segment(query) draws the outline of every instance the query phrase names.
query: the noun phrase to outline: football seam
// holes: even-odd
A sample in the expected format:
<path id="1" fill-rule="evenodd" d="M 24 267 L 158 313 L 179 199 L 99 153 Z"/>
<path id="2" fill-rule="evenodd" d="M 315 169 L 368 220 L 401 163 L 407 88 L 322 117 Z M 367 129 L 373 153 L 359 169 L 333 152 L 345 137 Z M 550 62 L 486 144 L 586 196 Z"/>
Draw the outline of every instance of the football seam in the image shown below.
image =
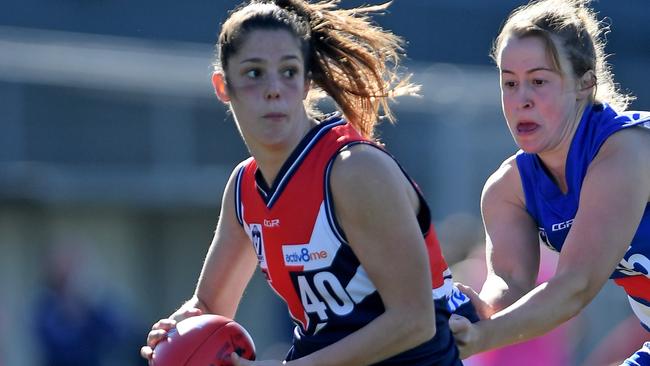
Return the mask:
<path id="1" fill-rule="evenodd" d="M 193 351 L 190 355 L 185 362 L 183 366 L 187 366 L 188 364 L 192 359 L 192 358 L 205 343 L 215 334 L 220 331 L 227 325 L 233 322 L 229 321 L 218 328 L 214 330 L 206 337 L 205 337 L 203 341 L 195 347 Z"/>

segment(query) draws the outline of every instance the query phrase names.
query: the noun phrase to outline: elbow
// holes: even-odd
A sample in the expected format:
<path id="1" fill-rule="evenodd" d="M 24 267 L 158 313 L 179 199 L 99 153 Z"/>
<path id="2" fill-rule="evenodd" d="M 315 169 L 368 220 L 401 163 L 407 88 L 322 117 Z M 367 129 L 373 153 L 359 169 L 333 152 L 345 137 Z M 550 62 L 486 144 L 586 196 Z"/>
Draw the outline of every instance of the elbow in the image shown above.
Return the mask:
<path id="1" fill-rule="evenodd" d="M 414 346 L 417 346 L 431 339 L 435 336 L 437 330 L 436 328 L 435 319 L 432 321 L 427 321 L 421 322 L 415 326 L 412 332 Z"/>
<path id="2" fill-rule="evenodd" d="M 555 282 L 565 288 L 564 300 L 565 299 L 563 306 L 566 316 L 563 322 L 579 314 L 591 301 L 599 290 L 594 290 L 593 286 L 588 279 L 580 276 L 571 276 L 571 278 L 562 278 L 563 276 L 559 276 L 548 282 Z"/>
<path id="3" fill-rule="evenodd" d="M 406 327 L 404 329 L 404 339 L 408 344 L 408 348 L 413 348 L 433 338 L 436 333 L 436 329 L 435 314 L 432 307 L 430 311 L 423 311 L 422 309 L 414 310 L 410 314 L 418 314 L 419 316 L 411 316 L 407 322 L 402 314 L 401 320 Z"/>

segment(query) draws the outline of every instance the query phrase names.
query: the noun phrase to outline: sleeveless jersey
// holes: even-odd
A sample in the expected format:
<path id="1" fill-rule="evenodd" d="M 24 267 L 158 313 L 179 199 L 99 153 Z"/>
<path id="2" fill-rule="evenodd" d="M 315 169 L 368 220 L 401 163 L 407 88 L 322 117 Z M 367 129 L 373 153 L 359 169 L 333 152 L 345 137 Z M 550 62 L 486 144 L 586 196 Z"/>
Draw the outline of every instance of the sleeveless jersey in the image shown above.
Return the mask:
<path id="1" fill-rule="evenodd" d="M 288 359 L 298 358 L 322 348 L 363 327 L 383 312 L 384 308 L 378 292 L 346 240 L 345 234 L 336 220 L 329 184 L 329 176 L 333 161 L 342 150 L 356 144 L 367 144 L 382 149 L 364 138 L 350 125 L 339 116 L 333 115 L 309 131 L 282 167 L 272 187 L 267 186 L 259 171 L 255 160 L 250 158 L 241 163 L 238 171 L 235 194 L 237 218 L 250 238 L 257 254 L 259 265 L 269 284 L 287 304 L 290 315 L 296 324 L 293 346 Z M 407 364 L 412 365 L 459 365 L 457 349 L 446 323 L 450 312 L 468 302 L 467 298 L 458 292 L 452 284 L 451 274 L 443 257 L 430 220 L 429 211 L 417 187 L 422 209 L 418 217 L 428 251 L 437 317 L 438 333 L 432 340 L 381 363 L 385 365 Z"/>
<path id="2" fill-rule="evenodd" d="M 571 227 L 578 208 L 581 186 L 590 163 L 594 159 L 603 143 L 614 133 L 622 129 L 634 126 L 650 127 L 650 112 L 632 112 L 618 113 L 606 104 L 596 104 L 586 108 L 571 143 L 567 157 L 565 174 L 569 191 L 565 195 L 555 183 L 536 154 L 530 154 L 519 151 L 516 156 L 526 202 L 526 209 L 537 223 L 541 241 L 555 251 L 560 251 Z M 627 292 L 633 310 L 645 327 L 650 331 L 650 265 L 650 204 L 647 204 L 641 221 L 626 253 L 610 277 Z"/>

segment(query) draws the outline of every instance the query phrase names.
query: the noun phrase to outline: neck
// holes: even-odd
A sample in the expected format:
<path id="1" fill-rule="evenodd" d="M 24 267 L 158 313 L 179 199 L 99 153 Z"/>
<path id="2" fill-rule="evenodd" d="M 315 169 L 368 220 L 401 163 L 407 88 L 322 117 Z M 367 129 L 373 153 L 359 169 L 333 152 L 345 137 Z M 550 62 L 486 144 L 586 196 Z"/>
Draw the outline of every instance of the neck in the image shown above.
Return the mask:
<path id="1" fill-rule="evenodd" d="M 249 151 L 256 161 L 258 168 L 261 172 L 268 186 L 271 186 L 276 179 L 279 172 L 282 168 L 284 164 L 310 129 L 316 125 L 316 121 L 305 116 L 307 123 L 301 124 L 296 130 L 294 135 L 286 143 L 270 145 L 257 144 L 254 146 L 249 146 Z"/>
<path id="2" fill-rule="evenodd" d="M 288 158 L 292 150 L 281 155 L 279 154 L 272 156 L 268 154 L 252 154 L 255 158 L 258 168 L 262 174 L 263 177 L 269 187 L 271 187 L 284 163 Z"/>
<path id="3" fill-rule="evenodd" d="M 538 153 L 539 158 L 540 158 L 556 183 L 564 194 L 568 192 L 568 186 L 566 182 L 566 167 L 568 154 L 574 137 L 581 120 L 587 104 L 586 102 L 580 104 L 577 109 L 575 115 L 571 117 L 567 122 L 564 137 L 561 142 L 552 149 Z"/>

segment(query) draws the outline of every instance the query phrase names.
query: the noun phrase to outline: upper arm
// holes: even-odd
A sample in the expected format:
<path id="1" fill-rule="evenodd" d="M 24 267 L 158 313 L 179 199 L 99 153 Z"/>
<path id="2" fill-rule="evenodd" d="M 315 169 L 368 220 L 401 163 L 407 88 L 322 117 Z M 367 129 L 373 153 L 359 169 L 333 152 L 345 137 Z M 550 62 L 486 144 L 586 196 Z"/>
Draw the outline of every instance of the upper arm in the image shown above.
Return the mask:
<path id="1" fill-rule="evenodd" d="M 579 207 L 570 231 L 565 241 L 558 263 L 557 275 L 574 279 L 576 286 L 584 289 L 585 298 L 588 302 L 602 287 L 626 252 L 637 229 L 650 196 L 650 166 L 647 159 L 650 154 L 650 133 L 637 129 L 621 130 L 613 135 L 604 143 L 595 159 L 590 164 L 581 189 Z"/>
<path id="2" fill-rule="evenodd" d="M 210 312 L 227 316 L 233 318 L 242 295 L 257 265 L 257 259 L 249 239 L 236 217 L 234 195 L 237 170 L 235 170 L 229 179 L 225 189 L 222 201 L 220 215 L 214 237 L 206 256 L 196 290 L 196 295 L 208 308 Z"/>
<path id="3" fill-rule="evenodd" d="M 525 207 L 525 200 L 516 162 L 514 157 L 505 161 L 501 166 L 487 181 L 482 192 L 481 203 L 481 209 L 486 235 L 486 249 L 487 277 L 486 282 L 481 292 L 481 296 L 498 310 L 510 304 L 534 287 L 538 272 L 540 251 L 537 226 Z"/>
<path id="4" fill-rule="evenodd" d="M 336 216 L 346 234 L 349 244 L 377 289 L 387 310 L 396 308 L 404 310 L 407 306 L 417 311 L 409 313 L 414 315 L 428 309 L 432 315 L 433 305 L 431 297 L 431 277 L 427 253 L 422 233 L 418 224 L 416 215 L 418 202 L 415 191 L 395 162 L 386 154 L 373 147 L 362 145 L 356 145 L 338 156 L 334 164 L 330 180 L 335 206 Z"/>

